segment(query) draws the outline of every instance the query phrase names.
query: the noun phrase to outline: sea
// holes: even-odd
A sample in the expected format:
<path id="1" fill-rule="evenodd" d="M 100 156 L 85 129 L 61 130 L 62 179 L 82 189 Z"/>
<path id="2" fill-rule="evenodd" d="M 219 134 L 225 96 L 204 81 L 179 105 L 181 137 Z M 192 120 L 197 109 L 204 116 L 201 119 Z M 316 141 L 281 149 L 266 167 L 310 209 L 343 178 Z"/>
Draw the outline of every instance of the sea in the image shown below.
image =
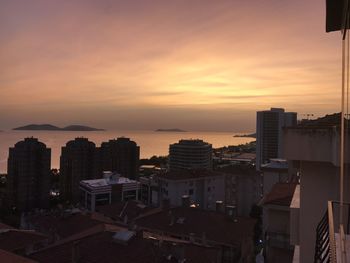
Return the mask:
<path id="1" fill-rule="evenodd" d="M 103 142 L 120 137 L 127 137 L 136 142 L 140 147 L 140 158 L 149 158 L 155 155 L 162 156 L 168 155 L 169 145 L 177 142 L 181 139 L 201 139 L 212 144 L 214 148 L 232 145 L 237 145 L 251 142 L 255 140 L 254 138 L 242 137 L 233 137 L 238 133 L 228 132 L 159 132 L 146 130 L 120 131 L 40 131 L 14 131 L 13 130 L 0 132 L 0 173 L 6 173 L 7 169 L 7 161 L 9 148 L 14 146 L 15 143 L 27 137 L 33 137 L 38 138 L 41 142 L 45 143 L 47 147 L 51 148 L 51 168 L 59 168 L 59 159 L 61 152 L 61 147 L 63 146 L 69 141 L 77 137 L 83 137 L 87 138 L 98 146 Z"/>

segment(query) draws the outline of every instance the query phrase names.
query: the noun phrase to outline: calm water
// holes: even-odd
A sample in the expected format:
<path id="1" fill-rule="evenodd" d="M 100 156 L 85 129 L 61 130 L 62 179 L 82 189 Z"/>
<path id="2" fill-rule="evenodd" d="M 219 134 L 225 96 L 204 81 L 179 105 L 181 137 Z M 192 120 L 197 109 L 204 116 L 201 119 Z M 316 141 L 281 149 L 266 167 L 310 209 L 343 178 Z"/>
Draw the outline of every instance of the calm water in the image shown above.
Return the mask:
<path id="1" fill-rule="evenodd" d="M 62 146 L 66 144 L 66 142 L 77 137 L 86 137 L 100 146 L 101 142 L 111 139 L 123 136 L 128 137 L 135 141 L 140 147 L 141 158 L 148 158 L 154 155 L 167 155 L 169 144 L 176 142 L 181 139 L 202 139 L 207 142 L 211 143 L 215 147 L 220 147 L 228 145 L 237 145 L 255 140 L 252 138 L 243 138 L 233 137 L 234 133 L 222 132 L 193 132 L 177 133 L 165 132 L 143 131 L 109 131 L 87 132 L 55 131 L 5 131 L 0 133 L 0 172 L 6 172 L 7 166 L 8 148 L 13 146 L 17 142 L 31 136 L 38 138 L 50 148 L 52 149 L 52 168 L 59 168 L 59 158 Z"/>

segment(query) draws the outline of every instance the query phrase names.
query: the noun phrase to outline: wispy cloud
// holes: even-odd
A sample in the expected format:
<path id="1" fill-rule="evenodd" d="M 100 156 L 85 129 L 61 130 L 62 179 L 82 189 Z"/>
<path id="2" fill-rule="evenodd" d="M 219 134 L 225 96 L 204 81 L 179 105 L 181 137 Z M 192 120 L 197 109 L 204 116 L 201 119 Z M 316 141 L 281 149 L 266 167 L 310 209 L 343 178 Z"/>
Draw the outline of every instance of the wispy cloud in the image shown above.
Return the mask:
<path id="1" fill-rule="evenodd" d="M 0 120 L 5 126 L 16 121 L 26 122 L 28 115 L 35 114 L 39 120 L 55 117 L 55 122 L 69 122 L 68 118 L 76 119 L 85 118 L 87 111 L 94 113 L 89 115 L 93 121 L 105 123 L 123 121 L 130 126 L 118 113 L 138 110 L 138 114 L 131 114 L 136 124 L 151 116 L 147 111 L 157 114 L 153 109 L 171 111 L 171 119 L 180 123 L 183 118 L 203 118 L 193 112 L 206 111 L 208 128 L 218 118 L 208 112 L 226 112 L 221 118 L 220 127 L 232 128 L 235 122 L 231 118 L 237 112 L 243 112 L 237 120 L 248 125 L 244 118 L 250 118 L 250 127 L 254 126 L 254 112 L 277 104 L 290 110 L 317 112 L 336 111 L 338 107 L 339 65 L 339 36 L 324 34 L 324 5 L 315 0 L 309 1 L 229 1 L 195 0 L 191 1 L 131 0 L 127 1 L 111 0 L 79 0 L 75 1 L 61 0 L 1 0 L 0 21 L 0 91 L 2 100 L 0 111 L 8 113 L 0 116 Z M 58 114 L 68 111 L 72 114 Z"/>

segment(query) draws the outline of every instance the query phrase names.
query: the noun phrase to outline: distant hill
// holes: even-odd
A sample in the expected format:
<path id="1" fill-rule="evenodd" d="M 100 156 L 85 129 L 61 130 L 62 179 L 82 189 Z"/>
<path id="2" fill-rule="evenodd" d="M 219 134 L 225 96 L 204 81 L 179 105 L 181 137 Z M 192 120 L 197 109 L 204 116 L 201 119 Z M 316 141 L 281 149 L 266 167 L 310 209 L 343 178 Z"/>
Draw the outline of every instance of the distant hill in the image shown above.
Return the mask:
<path id="1" fill-rule="evenodd" d="M 51 131 L 60 130 L 60 128 L 56 126 L 49 124 L 39 124 L 41 125 L 35 124 L 31 124 L 29 125 L 23 126 L 12 129 L 15 130 L 44 130 Z"/>
<path id="2" fill-rule="evenodd" d="M 185 132 L 187 131 L 180 129 L 176 128 L 173 128 L 169 129 L 160 129 L 154 130 L 157 132 Z"/>
<path id="3" fill-rule="evenodd" d="M 247 134 L 237 135 L 232 136 L 234 137 L 245 137 L 256 138 L 256 133 L 250 133 L 252 134 Z"/>
<path id="4" fill-rule="evenodd" d="M 104 129 L 93 128 L 91 127 L 79 125 L 69 125 L 71 126 L 67 126 L 63 128 L 62 129 L 62 130 L 67 131 L 104 131 Z"/>
<path id="5" fill-rule="evenodd" d="M 31 124 L 29 125 L 23 126 L 15 128 L 12 129 L 15 130 L 35 130 L 54 131 L 102 131 L 105 129 L 99 129 L 86 126 L 78 125 L 72 125 L 62 128 L 49 124 Z"/>

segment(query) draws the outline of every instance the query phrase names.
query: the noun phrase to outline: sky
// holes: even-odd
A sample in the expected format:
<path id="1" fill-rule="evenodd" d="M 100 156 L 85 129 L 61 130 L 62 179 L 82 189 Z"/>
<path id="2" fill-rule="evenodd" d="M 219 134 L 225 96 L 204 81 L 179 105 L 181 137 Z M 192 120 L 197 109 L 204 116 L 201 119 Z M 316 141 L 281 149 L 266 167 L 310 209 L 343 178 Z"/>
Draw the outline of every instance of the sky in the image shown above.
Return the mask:
<path id="1" fill-rule="evenodd" d="M 325 0 L 252 0 L 248 1 L 228 0 L 31 0 L 0 0 L 0 129 L 4 130 L 31 123 L 49 123 L 61 126 L 72 124 L 83 124 L 100 128 L 125 130 L 132 129 L 180 128 L 195 131 L 254 131 L 256 111 L 279 107 L 298 112 L 300 119 L 309 113 L 317 116 L 340 111 L 341 59 L 341 33 L 325 33 Z"/>

